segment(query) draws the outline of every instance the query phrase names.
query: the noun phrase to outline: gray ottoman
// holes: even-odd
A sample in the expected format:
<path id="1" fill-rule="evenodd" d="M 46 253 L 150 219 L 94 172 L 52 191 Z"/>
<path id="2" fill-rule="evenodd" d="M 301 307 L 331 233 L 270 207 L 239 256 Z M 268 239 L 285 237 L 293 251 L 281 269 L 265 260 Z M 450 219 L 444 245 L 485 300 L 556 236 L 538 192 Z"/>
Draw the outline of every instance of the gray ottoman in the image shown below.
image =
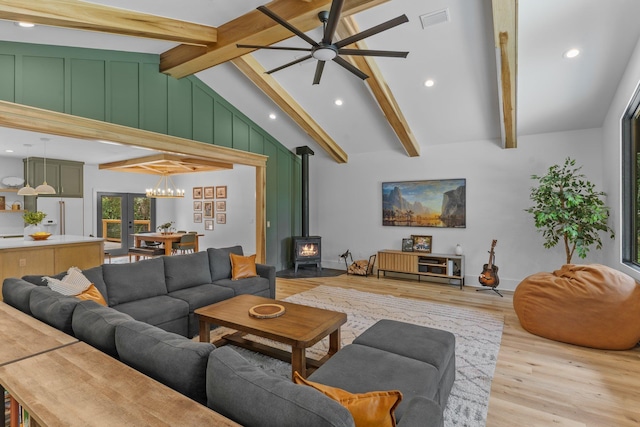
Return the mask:
<path id="1" fill-rule="evenodd" d="M 379 321 L 354 340 L 353 343 L 383 350 L 427 363 L 435 367 L 439 374 L 438 393 L 435 400 L 444 408 L 455 379 L 455 337 L 451 332 L 385 319 Z"/>

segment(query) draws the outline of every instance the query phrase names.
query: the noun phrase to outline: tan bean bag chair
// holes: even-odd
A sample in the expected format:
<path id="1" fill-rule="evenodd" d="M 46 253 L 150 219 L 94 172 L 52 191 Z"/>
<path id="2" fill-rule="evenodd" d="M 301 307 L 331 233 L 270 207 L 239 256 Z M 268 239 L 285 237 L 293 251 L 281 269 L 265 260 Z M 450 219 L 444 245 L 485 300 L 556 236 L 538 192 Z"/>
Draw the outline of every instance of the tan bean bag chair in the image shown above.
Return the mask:
<path id="1" fill-rule="evenodd" d="M 585 265 L 568 264 L 552 273 L 543 272 L 534 274 L 526 278 L 517 286 L 513 298 L 514 309 L 524 329 L 536 335 L 563 342 L 600 349 L 620 350 L 633 348 L 640 340 L 640 287 L 632 277 L 606 266 L 597 264 Z"/>

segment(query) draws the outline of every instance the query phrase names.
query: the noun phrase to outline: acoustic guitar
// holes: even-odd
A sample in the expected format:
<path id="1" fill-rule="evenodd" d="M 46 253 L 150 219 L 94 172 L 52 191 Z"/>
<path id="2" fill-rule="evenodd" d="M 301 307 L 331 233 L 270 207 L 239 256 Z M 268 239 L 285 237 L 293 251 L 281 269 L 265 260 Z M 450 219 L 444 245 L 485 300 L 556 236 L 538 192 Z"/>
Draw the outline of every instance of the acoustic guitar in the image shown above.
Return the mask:
<path id="1" fill-rule="evenodd" d="M 479 282 L 484 286 L 495 288 L 499 285 L 498 266 L 494 264 L 495 257 L 494 250 L 497 243 L 496 238 L 492 242 L 488 263 L 483 265 L 483 270 L 479 277 Z"/>

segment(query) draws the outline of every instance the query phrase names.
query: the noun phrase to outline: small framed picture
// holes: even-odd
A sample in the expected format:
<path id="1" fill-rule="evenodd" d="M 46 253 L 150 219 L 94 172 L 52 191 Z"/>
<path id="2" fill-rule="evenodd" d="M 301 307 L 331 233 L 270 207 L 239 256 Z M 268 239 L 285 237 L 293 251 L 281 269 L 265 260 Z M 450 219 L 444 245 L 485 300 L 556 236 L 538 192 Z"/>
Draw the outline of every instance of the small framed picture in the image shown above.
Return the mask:
<path id="1" fill-rule="evenodd" d="M 194 215 L 194 223 L 202 223 L 202 213 L 198 212 L 195 212 Z"/>
<path id="2" fill-rule="evenodd" d="M 205 220 L 204 223 L 205 230 L 210 231 L 214 230 L 214 222 L 211 218 L 210 220 Z"/>
<path id="3" fill-rule="evenodd" d="M 227 187 L 226 185 L 224 186 L 217 186 L 216 189 L 216 198 L 221 199 L 226 199 L 227 197 Z"/>
<path id="4" fill-rule="evenodd" d="M 216 211 L 219 212 L 225 212 L 226 210 L 226 201 L 216 201 Z"/>
<path id="5" fill-rule="evenodd" d="M 202 187 L 193 187 L 193 199 L 202 199 L 203 189 Z"/>
<path id="6" fill-rule="evenodd" d="M 213 218 L 213 202 L 204 202 L 204 218 Z"/>
<path id="7" fill-rule="evenodd" d="M 226 224 L 226 213 L 217 213 L 216 216 L 216 222 L 219 224 Z"/>
<path id="8" fill-rule="evenodd" d="M 413 239 L 411 238 L 403 238 L 402 241 L 402 251 L 405 252 L 412 252 L 413 250 Z"/>
<path id="9" fill-rule="evenodd" d="M 207 199 L 213 199 L 214 197 L 214 187 L 212 186 L 210 187 L 204 187 L 204 198 Z"/>
<path id="10" fill-rule="evenodd" d="M 193 210 L 196 211 L 202 211 L 202 201 L 194 201 L 193 204 Z"/>
<path id="11" fill-rule="evenodd" d="M 416 235 L 412 235 L 413 251 L 420 252 L 431 253 L 432 243 L 432 236 Z"/>

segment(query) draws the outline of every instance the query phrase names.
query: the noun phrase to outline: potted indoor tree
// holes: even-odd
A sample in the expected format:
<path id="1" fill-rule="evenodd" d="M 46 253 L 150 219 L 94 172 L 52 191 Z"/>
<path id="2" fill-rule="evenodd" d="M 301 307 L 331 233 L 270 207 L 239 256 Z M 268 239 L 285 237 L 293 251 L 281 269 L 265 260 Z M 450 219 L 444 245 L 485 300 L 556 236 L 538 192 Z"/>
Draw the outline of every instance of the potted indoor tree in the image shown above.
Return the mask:
<path id="1" fill-rule="evenodd" d="M 607 224 L 609 210 L 602 199 L 606 193 L 597 191 L 594 185 L 586 179 L 584 174 L 580 173 L 581 167 L 576 167 L 573 159 L 567 158 L 563 165 L 552 165 L 545 176 L 532 175 L 532 179 L 539 181 L 538 188 L 532 188 L 530 196 L 535 205 L 524 211 L 534 214 L 535 225 L 543 234 L 545 241 L 544 248 L 552 248 L 562 239 L 566 256 L 566 264 L 570 264 L 575 250 L 580 258 L 586 258 L 589 248 L 595 244 L 597 250 L 602 248 L 600 232 L 610 233 L 610 238 L 614 239 L 614 232 Z"/>

